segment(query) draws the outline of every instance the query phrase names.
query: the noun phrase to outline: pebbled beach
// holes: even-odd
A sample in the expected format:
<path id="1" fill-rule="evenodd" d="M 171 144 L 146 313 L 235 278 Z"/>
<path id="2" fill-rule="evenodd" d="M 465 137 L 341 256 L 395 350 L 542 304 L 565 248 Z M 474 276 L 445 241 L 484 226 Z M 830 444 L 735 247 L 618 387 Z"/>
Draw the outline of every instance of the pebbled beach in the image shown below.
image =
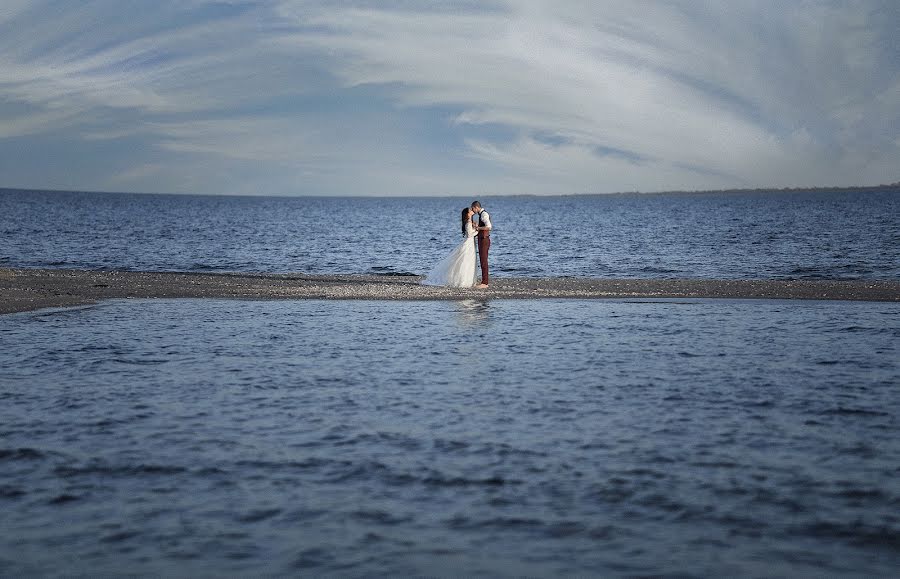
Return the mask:
<path id="1" fill-rule="evenodd" d="M 888 280 L 831 281 L 827 280 L 600 279 L 566 278 L 495 278 L 488 290 L 429 287 L 420 285 L 421 277 L 409 276 L 268 274 L 242 274 L 72 270 L 58 269 L 7 269 L 0 269 L 0 314 L 28 311 L 45 308 L 87 305 L 106 299 L 131 298 L 221 298 L 244 299 L 423 300 L 574 298 L 706 298 L 900 301 L 900 281 Z"/>

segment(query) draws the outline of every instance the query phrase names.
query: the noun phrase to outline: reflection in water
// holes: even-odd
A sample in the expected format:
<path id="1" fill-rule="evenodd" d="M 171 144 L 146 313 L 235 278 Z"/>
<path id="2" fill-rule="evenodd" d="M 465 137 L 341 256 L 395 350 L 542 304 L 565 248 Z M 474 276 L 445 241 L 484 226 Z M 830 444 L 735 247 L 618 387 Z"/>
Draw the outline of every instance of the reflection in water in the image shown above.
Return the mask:
<path id="1" fill-rule="evenodd" d="M 468 299 L 456 302 L 459 315 L 458 318 L 460 325 L 464 327 L 479 326 L 485 325 L 490 319 L 490 310 L 488 300 L 476 299 Z"/>

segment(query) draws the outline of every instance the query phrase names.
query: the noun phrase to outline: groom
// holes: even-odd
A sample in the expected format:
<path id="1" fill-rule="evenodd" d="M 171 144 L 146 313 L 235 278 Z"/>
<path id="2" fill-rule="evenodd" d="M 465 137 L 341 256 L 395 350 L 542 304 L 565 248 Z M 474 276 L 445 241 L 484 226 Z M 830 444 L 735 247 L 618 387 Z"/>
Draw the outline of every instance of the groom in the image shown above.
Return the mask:
<path id="1" fill-rule="evenodd" d="M 471 208 L 478 217 L 472 217 L 477 231 L 476 240 L 476 246 L 478 250 L 482 275 L 481 283 L 475 287 L 483 290 L 488 287 L 489 279 L 488 254 L 490 247 L 490 234 L 492 227 L 489 213 L 483 209 L 479 201 L 475 201 L 471 204 Z"/>

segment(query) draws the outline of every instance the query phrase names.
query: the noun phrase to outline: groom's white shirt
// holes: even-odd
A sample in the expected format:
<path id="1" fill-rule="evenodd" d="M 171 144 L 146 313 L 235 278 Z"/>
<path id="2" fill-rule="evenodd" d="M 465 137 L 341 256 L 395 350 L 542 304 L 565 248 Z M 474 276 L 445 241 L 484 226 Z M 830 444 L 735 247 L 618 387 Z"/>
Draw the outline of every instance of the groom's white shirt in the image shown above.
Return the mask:
<path id="1" fill-rule="evenodd" d="M 488 231 L 492 230 L 492 226 L 489 213 L 485 210 L 482 209 L 481 213 L 479 214 L 480 224 L 481 227 L 486 227 Z"/>

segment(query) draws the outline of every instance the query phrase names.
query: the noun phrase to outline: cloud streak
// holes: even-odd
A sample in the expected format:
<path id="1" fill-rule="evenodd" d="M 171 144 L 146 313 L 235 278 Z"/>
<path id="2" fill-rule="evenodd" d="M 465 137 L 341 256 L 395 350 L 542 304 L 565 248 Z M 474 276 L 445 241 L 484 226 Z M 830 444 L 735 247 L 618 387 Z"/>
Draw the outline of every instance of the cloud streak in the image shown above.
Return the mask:
<path id="1" fill-rule="evenodd" d="M 880 1 L 776 3 L 746 2 L 593 2 L 401 3 L 386 9 L 379 3 L 284 2 L 164 2 L 137 20 L 128 3 L 94 3 L 60 9 L 56 4 L 9 2 L 0 13 L 0 155 L 5 185 L 225 193 L 340 194 L 554 193 L 735 187 L 871 184 L 896 180 L 900 157 L 900 50 L 892 37 L 900 23 L 900 7 Z M 58 163 L 59 172 L 16 169 L 15 154 L 27 155 L 49 142 L 82 146 L 84 155 L 106 155 L 110 140 L 121 145 L 107 171 Z"/>

